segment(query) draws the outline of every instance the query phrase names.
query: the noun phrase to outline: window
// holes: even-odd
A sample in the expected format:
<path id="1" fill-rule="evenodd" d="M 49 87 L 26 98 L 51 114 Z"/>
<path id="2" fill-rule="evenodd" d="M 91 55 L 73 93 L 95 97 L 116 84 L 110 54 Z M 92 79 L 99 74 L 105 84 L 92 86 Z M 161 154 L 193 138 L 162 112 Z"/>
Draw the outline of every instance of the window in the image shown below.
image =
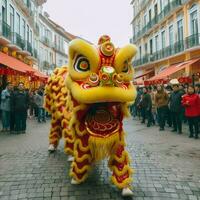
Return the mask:
<path id="1" fill-rule="evenodd" d="M 147 22 L 147 17 L 148 16 L 144 15 L 144 26 L 146 26 Z"/>
<path id="2" fill-rule="evenodd" d="M 25 21 L 26 20 L 22 19 L 22 37 L 25 41 L 25 35 L 26 33 L 25 30 L 26 32 L 25 27 Z"/>
<path id="3" fill-rule="evenodd" d="M 177 23 L 178 35 L 178 39 L 177 37 L 178 41 L 184 40 L 183 39 L 183 21 L 181 18 Z"/>
<path id="4" fill-rule="evenodd" d="M 10 4 L 10 22 L 11 32 L 14 32 L 14 9 Z"/>
<path id="5" fill-rule="evenodd" d="M 174 35 L 173 26 L 172 24 L 169 28 L 169 45 L 172 45 L 174 42 Z"/>
<path id="6" fill-rule="evenodd" d="M 29 40 L 32 45 L 32 30 L 30 30 L 30 40 Z"/>
<path id="7" fill-rule="evenodd" d="M 27 38 L 26 38 L 28 42 L 30 41 L 29 38 L 29 25 L 27 25 L 27 31 L 26 29 L 27 33 Z"/>
<path id="8" fill-rule="evenodd" d="M 165 47 L 165 31 L 162 31 L 161 35 L 161 39 L 162 49 L 166 48 Z"/>
<path id="9" fill-rule="evenodd" d="M 151 8 L 149 11 L 149 21 L 153 20 L 152 19 Z"/>
<path id="10" fill-rule="evenodd" d="M 160 0 L 160 11 L 162 11 L 163 7 L 162 0 Z"/>
<path id="11" fill-rule="evenodd" d="M 199 34 L 198 33 L 198 17 L 197 6 L 195 5 L 193 5 L 190 10 L 190 25 L 191 35 Z"/>
<path id="12" fill-rule="evenodd" d="M 155 38 L 155 51 L 157 52 L 159 48 L 159 44 L 158 35 L 156 35 Z"/>
<path id="13" fill-rule="evenodd" d="M 149 45 L 150 43 L 150 53 L 152 56 L 153 52 L 153 40 L 151 38 Z"/>
<path id="14" fill-rule="evenodd" d="M 146 55 L 148 51 L 148 46 L 146 42 L 145 47 L 145 55 Z"/>
<path id="15" fill-rule="evenodd" d="M 7 1 L 5 0 L 3 0 L 2 5 L 2 20 L 3 22 L 7 22 L 7 8 L 6 10 L 7 6 Z"/>
<path id="16" fill-rule="evenodd" d="M 157 20 L 158 11 L 158 7 L 156 3 L 154 6 L 155 19 Z"/>
<path id="17" fill-rule="evenodd" d="M 16 17 L 16 33 L 20 35 L 20 16 L 17 12 Z"/>
<path id="18" fill-rule="evenodd" d="M 140 45 L 139 50 L 139 54 L 141 60 L 142 54 L 142 49 Z"/>

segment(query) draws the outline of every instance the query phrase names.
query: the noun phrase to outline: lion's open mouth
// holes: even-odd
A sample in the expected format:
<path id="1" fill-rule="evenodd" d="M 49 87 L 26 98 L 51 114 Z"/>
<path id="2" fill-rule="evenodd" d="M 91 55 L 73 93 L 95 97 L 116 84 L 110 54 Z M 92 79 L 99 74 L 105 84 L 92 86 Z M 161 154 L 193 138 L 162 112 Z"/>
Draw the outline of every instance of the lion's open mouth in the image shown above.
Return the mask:
<path id="1" fill-rule="evenodd" d="M 85 127 L 90 134 L 98 137 L 102 137 L 104 138 L 109 136 L 119 131 L 122 125 L 122 120 L 121 107 L 120 103 L 97 103 L 89 105 L 89 106 L 82 120 L 81 121 L 85 123 Z"/>

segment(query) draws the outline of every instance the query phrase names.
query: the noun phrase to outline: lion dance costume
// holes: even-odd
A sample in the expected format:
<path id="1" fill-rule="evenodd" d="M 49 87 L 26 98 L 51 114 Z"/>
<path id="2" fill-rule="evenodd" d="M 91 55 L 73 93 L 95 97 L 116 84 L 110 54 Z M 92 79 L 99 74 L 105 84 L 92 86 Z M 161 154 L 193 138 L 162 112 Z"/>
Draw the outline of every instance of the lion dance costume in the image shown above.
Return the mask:
<path id="1" fill-rule="evenodd" d="M 125 147 L 123 124 L 123 118 L 129 114 L 128 107 L 130 103 L 134 101 L 136 94 L 135 88 L 132 84 L 133 70 L 131 62 L 136 52 L 136 47 L 130 44 L 122 48 L 115 48 L 111 42 L 109 36 L 102 36 L 99 40 L 98 46 L 94 46 L 83 40 L 79 39 L 72 40 L 69 46 L 69 62 L 67 67 L 57 68 L 48 81 L 46 88 L 45 107 L 52 114 L 51 130 L 49 136 L 49 151 L 54 151 L 57 147 L 60 138 L 64 137 L 65 143 L 65 152 L 73 156 L 70 175 L 72 178 L 72 184 L 78 184 L 86 180 L 93 163 L 97 162 L 107 157 L 110 160 L 108 164 L 113 173 L 111 178 L 113 183 L 122 190 L 122 195 L 127 196 L 132 194 L 130 187 L 132 170 L 129 165 L 129 157 Z"/>

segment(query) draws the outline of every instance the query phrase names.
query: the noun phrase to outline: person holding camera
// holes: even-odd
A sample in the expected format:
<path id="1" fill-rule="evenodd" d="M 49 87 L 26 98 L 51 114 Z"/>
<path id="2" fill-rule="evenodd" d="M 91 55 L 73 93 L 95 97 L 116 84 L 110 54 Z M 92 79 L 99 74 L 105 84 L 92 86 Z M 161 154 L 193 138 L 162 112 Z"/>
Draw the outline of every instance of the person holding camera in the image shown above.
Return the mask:
<path id="1" fill-rule="evenodd" d="M 2 118 L 2 132 L 4 132 L 9 131 L 10 123 L 10 117 L 11 101 L 11 95 L 12 85 L 9 83 L 8 82 L 6 88 L 2 91 L 1 96 L 1 102 Z"/>

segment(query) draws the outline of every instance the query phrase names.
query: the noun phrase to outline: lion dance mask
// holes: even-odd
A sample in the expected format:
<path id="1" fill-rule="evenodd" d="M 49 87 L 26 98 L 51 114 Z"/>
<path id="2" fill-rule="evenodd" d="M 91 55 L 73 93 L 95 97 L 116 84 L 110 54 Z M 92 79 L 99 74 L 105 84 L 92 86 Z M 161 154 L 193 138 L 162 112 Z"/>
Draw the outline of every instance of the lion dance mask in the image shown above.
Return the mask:
<path id="1" fill-rule="evenodd" d="M 98 46 L 94 46 L 85 41 L 80 39 L 76 39 L 70 42 L 69 47 L 69 61 L 68 66 L 55 69 L 54 73 L 48 81 L 46 88 L 45 106 L 47 110 L 52 115 L 51 130 L 49 136 L 49 151 L 54 151 L 57 147 L 60 138 L 63 137 L 65 141 L 65 152 L 71 155 L 70 161 L 73 155 L 73 160 L 71 167 L 70 175 L 72 178 L 71 184 L 78 184 L 85 181 L 93 164 L 105 158 L 109 159 L 108 165 L 113 173 L 111 178 L 113 183 L 122 190 L 122 195 L 127 196 L 132 194 L 130 187 L 132 170 L 129 165 L 129 157 L 125 147 L 125 134 L 123 128 L 123 118 L 129 114 L 128 107 L 130 103 L 134 101 L 136 94 L 135 88 L 132 84 L 133 70 L 131 62 L 136 52 L 136 47 L 130 44 L 122 48 L 115 48 L 113 44 L 108 36 L 102 36 L 99 40 Z"/>

